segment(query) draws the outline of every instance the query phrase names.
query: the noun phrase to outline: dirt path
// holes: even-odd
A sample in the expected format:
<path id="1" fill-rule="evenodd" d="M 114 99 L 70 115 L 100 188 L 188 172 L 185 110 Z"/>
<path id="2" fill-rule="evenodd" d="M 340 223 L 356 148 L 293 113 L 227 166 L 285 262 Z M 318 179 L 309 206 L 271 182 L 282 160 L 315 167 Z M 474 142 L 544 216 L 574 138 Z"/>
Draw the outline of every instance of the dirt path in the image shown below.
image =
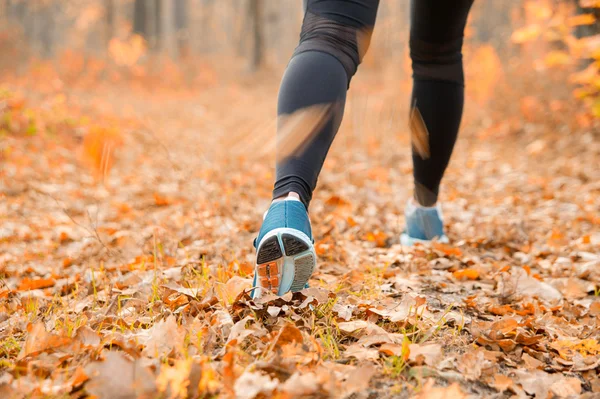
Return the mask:
<path id="1" fill-rule="evenodd" d="M 115 135 L 100 131 L 97 143 L 82 133 L 28 136 L 5 134 L 1 138 L 0 215 L 0 397 L 41 394 L 51 397 L 95 395 L 101 398 L 128 397 L 283 397 L 499 397 L 600 396 L 600 330 L 597 323 L 600 312 L 600 141 L 597 133 L 571 130 L 563 115 L 515 124 L 515 114 L 492 124 L 475 110 L 465 116 L 462 134 L 444 185 L 444 211 L 452 244 L 402 249 L 398 239 L 403 226 L 403 207 L 411 192 L 411 166 L 403 97 L 384 90 L 369 92 L 359 86 L 350 97 L 345 122 L 324 169 L 311 213 L 320 266 L 306 292 L 254 302 L 239 293 L 251 283 L 253 252 L 251 244 L 268 203 L 273 176 L 274 86 L 243 82 L 186 94 L 145 95 L 112 90 L 68 94 L 64 103 L 114 118 Z M 111 169 L 101 185 L 93 174 Z M 110 162 L 98 154 L 110 147 Z M 94 170 L 84 164 L 104 159 Z"/>

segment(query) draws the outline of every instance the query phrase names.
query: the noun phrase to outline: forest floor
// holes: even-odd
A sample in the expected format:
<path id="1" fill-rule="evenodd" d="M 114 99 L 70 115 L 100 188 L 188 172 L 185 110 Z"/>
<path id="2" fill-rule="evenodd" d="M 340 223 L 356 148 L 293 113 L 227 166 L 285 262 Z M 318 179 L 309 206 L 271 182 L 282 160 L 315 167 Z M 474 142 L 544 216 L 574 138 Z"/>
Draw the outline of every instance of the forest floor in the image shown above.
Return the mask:
<path id="1" fill-rule="evenodd" d="M 106 86 L 69 88 L 53 80 L 33 90 L 26 79 L 2 89 L 0 108 L 0 398 L 48 397 L 149 398 L 217 397 L 260 398 L 350 397 L 355 398 L 499 398 L 600 397 L 600 139 L 588 120 L 576 120 L 569 101 L 545 103 L 528 98 L 503 115 L 486 114 L 484 106 L 468 100 L 462 131 L 443 189 L 444 214 L 451 243 L 407 248 L 399 244 L 405 202 L 411 195 L 411 164 L 409 135 L 404 116 L 407 112 L 407 81 L 388 82 L 367 73 L 353 84 L 342 128 L 327 161 L 310 211 L 320 263 L 309 288 L 297 294 L 251 300 L 247 293 L 253 272 L 253 241 L 269 203 L 273 178 L 276 81 L 265 74 L 184 91 Z"/>

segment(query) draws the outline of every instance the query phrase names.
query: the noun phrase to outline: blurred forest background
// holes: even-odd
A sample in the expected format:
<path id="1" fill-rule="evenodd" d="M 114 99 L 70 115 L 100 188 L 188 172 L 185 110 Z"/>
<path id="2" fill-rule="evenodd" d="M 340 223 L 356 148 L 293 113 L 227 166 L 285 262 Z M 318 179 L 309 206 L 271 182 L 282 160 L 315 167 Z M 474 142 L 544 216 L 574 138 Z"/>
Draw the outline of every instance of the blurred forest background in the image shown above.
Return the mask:
<path id="1" fill-rule="evenodd" d="M 0 4 L 0 72 L 22 74 L 52 62 L 53 70 L 63 78 L 86 78 L 90 81 L 118 81 L 123 78 L 148 79 L 153 77 L 170 86 L 190 87 L 199 82 L 205 84 L 216 78 L 215 74 L 235 74 L 283 68 L 297 43 L 303 12 L 301 0 L 84 0 L 77 1 L 26 0 L 3 0 Z M 600 115 L 600 105 L 589 98 L 594 96 L 598 85 L 591 82 L 597 76 L 598 65 L 592 62 L 598 56 L 599 4 L 596 0 L 518 0 L 507 2 L 480 0 L 475 2 L 466 36 L 465 57 L 469 62 L 466 69 L 484 80 L 497 81 L 500 74 L 508 73 L 514 87 L 531 81 L 524 71 L 544 72 L 549 69 L 562 70 L 561 79 L 570 75 L 570 82 L 584 87 L 575 96 L 585 100 L 588 109 L 596 108 L 595 114 Z M 409 77 L 408 48 L 409 0 L 388 0 L 381 2 L 375 34 L 371 49 L 361 70 L 386 71 L 405 78 Z M 493 83 L 484 81 L 481 96 L 491 96 Z M 548 80 L 542 73 L 541 80 Z M 555 90 L 560 97 L 562 90 Z"/>

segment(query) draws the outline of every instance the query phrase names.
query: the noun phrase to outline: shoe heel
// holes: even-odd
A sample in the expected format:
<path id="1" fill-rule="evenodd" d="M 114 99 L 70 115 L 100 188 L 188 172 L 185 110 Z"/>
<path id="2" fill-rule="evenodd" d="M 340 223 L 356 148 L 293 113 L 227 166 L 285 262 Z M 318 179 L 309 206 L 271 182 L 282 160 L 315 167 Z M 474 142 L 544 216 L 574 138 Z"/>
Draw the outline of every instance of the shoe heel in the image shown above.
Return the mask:
<path id="1" fill-rule="evenodd" d="M 277 295 L 282 295 L 289 291 L 296 292 L 304 289 L 316 267 L 316 254 L 310 238 L 301 232 L 290 228 L 280 228 L 270 232 L 263 242 L 259 243 L 256 262 L 256 285 L 260 287 L 258 290 L 269 291 Z M 257 296 L 260 296 L 260 291 L 255 291 Z"/>

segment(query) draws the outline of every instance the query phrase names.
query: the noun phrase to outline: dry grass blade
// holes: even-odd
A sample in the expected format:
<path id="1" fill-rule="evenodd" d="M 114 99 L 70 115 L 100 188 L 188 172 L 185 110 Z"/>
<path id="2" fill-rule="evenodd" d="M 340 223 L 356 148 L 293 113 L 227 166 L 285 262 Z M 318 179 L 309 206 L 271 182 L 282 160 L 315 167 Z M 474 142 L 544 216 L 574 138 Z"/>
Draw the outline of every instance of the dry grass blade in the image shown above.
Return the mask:
<path id="1" fill-rule="evenodd" d="M 421 158 L 425 160 L 430 158 L 429 133 L 426 125 L 420 112 L 415 103 L 411 110 L 409 122 L 409 126 L 411 134 L 411 140 L 414 148 Z"/>

